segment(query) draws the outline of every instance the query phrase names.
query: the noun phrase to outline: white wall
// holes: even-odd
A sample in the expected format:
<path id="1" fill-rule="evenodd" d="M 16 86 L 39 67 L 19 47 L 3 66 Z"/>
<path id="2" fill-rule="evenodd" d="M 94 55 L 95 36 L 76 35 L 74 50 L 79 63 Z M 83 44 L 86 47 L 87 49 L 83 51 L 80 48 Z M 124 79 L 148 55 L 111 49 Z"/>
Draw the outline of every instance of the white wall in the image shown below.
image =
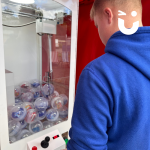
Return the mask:
<path id="1" fill-rule="evenodd" d="M 6 69 L 14 73 L 14 84 L 17 85 L 24 81 L 28 81 L 34 79 L 39 78 L 39 61 L 38 63 L 39 53 L 38 42 L 36 32 L 36 24 L 33 24 L 25 27 L 17 28 L 4 27 L 3 25 L 4 42 L 4 46 L 5 64 L 5 69 Z M 3 24 L 12 25 L 19 25 L 28 23 L 34 21 L 32 18 L 21 17 L 17 18 L 14 17 L 9 15 L 3 14 Z"/>

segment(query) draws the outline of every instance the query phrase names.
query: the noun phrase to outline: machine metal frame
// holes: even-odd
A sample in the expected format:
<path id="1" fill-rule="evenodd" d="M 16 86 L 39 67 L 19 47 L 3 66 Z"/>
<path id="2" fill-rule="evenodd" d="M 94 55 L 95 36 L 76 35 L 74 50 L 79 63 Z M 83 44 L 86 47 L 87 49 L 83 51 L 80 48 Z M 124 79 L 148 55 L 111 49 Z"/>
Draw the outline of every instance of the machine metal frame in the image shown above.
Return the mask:
<path id="1" fill-rule="evenodd" d="M 3 36 L 2 17 L 2 11 L 0 6 L 0 10 L 0 58 L 0 99 L 1 97 L 0 104 L 0 149 L 3 150 L 13 150 L 17 149 L 22 150 L 27 150 L 27 142 L 28 142 L 41 136 L 48 133 L 58 129 L 61 134 L 64 133 L 70 129 L 71 125 L 71 121 L 73 110 L 74 101 L 75 93 L 75 84 L 76 66 L 76 62 L 77 44 L 77 40 L 78 20 L 78 4 L 79 4 L 78 0 L 54 0 L 57 2 L 63 5 L 68 8 L 72 11 L 72 21 L 71 40 L 71 47 L 70 76 L 69 95 L 69 109 L 68 120 L 52 127 L 48 129 L 42 131 L 32 135 L 26 138 L 11 144 L 9 142 L 8 121 L 7 108 L 6 83 L 5 76 L 5 70 L 4 51 Z"/>

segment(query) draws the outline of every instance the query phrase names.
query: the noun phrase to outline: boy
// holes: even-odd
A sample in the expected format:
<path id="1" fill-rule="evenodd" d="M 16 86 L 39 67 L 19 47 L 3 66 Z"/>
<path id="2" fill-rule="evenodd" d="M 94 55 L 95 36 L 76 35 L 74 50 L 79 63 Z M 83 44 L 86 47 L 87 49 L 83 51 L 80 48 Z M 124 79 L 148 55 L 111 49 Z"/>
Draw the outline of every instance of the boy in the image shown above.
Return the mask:
<path id="1" fill-rule="evenodd" d="M 91 11 L 91 16 L 95 23 L 98 29 L 99 35 L 102 41 L 106 46 L 104 55 L 93 61 L 86 66 L 81 75 L 78 84 L 72 120 L 72 127 L 70 130 L 70 140 L 67 146 L 67 150 L 142 150 L 150 150 L 150 27 L 142 27 L 142 9 L 141 0 L 95 0 L 94 4 Z M 122 29 L 127 32 L 136 27 L 134 23 L 138 21 L 139 29 L 134 34 L 128 35 L 125 34 L 118 30 Z M 120 26 L 119 22 L 119 18 L 124 21 L 124 26 Z"/>

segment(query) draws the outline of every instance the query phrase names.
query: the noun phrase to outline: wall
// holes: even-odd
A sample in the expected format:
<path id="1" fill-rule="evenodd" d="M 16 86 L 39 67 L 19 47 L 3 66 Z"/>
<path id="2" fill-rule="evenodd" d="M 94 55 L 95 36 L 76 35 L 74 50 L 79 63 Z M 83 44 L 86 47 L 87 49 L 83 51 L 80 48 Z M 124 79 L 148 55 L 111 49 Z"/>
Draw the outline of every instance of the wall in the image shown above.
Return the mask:
<path id="1" fill-rule="evenodd" d="M 14 73 L 14 84 L 17 85 L 24 81 L 27 81 L 38 78 L 39 73 L 38 72 L 39 68 L 38 61 L 38 54 L 39 54 L 37 46 L 37 40 L 35 24 L 33 24 L 25 27 L 17 28 L 3 27 L 4 43 L 5 64 L 5 69 L 6 69 Z M 15 17 L 8 15 L 4 15 L 3 13 L 3 24 L 12 25 L 20 25 L 28 23 L 34 21 L 33 19 L 24 17 L 15 18 Z"/>
<path id="2" fill-rule="evenodd" d="M 90 16 L 90 10 L 92 6 L 92 3 L 88 4 L 80 5 L 79 8 L 79 16 L 78 31 L 78 35 L 77 52 L 77 58 L 76 75 L 76 84 L 78 83 L 79 77 L 82 71 L 87 64 L 96 58 L 104 54 L 104 46 L 101 41 L 98 34 L 97 29 L 95 26 L 93 21 L 91 21 Z"/>

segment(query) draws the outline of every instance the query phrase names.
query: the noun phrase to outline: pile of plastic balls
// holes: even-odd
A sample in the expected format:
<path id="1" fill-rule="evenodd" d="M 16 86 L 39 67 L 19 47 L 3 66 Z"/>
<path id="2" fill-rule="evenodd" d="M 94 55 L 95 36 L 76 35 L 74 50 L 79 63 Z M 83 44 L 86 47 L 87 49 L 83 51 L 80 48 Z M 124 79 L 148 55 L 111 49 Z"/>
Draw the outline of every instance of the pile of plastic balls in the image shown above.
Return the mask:
<path id="1" fill-rule="evenodd" d="M 24 82 L 20 85 L 15 87 L 14 93 L 15 95 L 15 104 L 8 106 L 8 121 L 9 135 L 9 139 L 10 143 L 12 143 L 19 140 L 27 137 L 42 130 L 44 130 L 61 122 L 68 119 L 68 98 L 67 96 L 63 94 L 59 94 L 58 92 L 54 90 L 54 86 L 51 84 L 46 84 L 42 86 L 40 84 L 38 80 L 34 80 L 30 83 L 28 82 Z"/>

